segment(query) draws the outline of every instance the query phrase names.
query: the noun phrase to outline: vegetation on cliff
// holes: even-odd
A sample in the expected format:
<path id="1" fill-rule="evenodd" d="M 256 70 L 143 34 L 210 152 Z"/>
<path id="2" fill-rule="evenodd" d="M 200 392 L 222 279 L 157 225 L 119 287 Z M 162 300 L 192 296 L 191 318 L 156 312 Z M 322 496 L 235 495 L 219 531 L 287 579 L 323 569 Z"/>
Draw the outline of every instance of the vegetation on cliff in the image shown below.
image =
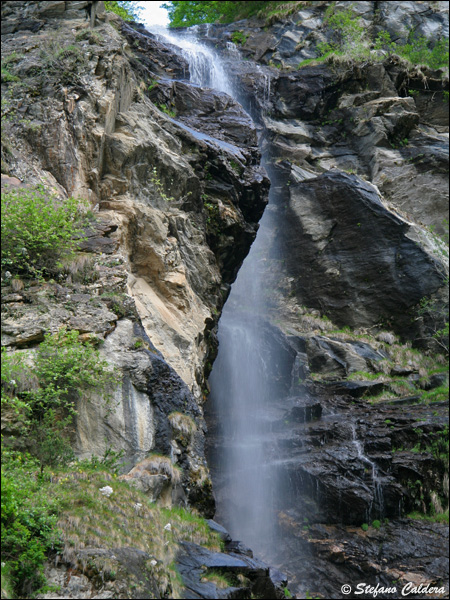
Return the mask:
<path id="1" fill-rule="evenodd" d="M 50 588 L 46 583 L 44 565 L 47 560 L 60 560 L 73 564 L 73 574 L 79 576 L 86 574 L 98 588 L 105 585 L 116 593 L 116 597 L 182 597 L 182 584 L 174 562 L 178 549 L 178 540 L 190 541 L 220 552 L 221 543 L 216 533 L 211 531 L 204 520 L 190 511 L 182 508 L 165 508 L 150 502 L 147 495 L 118 479 L 117 456 L 113 451 L 100 459 L 95 457 L 91 460 L 74 462 L 68 467 L 57 466 L 40 471 L 38 461 L 27 453 L 5 450 L 2 459 L 2 598 L 33 597 L 39 592 L 58 591 L 54 583 Z M 133 558 L 132 553 L 143 559 L 138 578 L 128 562 Z M 131 555 L 123 558 L 119 551 L 126 547 Z M 88 553 L 95 547 L 96 553 Z"/>
<path id="2" fill-rule="evenodd" d="M 260 1 L 246 1 L 242 2 L 226 1 L 193 1 L 174 1 L 166 3 L 164 7 L 168 9 L 170 22 L 170 27 L 187 27 L 198 24 L 205 23 L 213 23 L 217 22 L 228 23 L 255 16 L 259 18 L 269 19 L 273 16 L 277 15 L 281 16 L 287 14 L 306 2 L 294 2 L 272 1 L 268 2 Z"/>
<path id="3" fill-rule="evenodd" d="M 61 571 L 70 567 L 73 576 L 88 579 L 94 596 L 99 590 L 114 593 L 116 597 L 126 597 L 124 591 L 137 597 L 181 597 L 182 583 L 174 565 L 174 560 L 181 540 L 196 542 L 214 550 L 222 548 L 218 538 L 210 532 L 204 520 L 189 510 L 161 507 L 150 502 L 147 496 L 119 479 L 117 467 L 118 454 L 108 450 L 102 458 L 94 456 L 90 461 L 75 461 L 72 450 L 77 401 L 87 402 L 102 395 L 100 402 L 107 402 L 109 390 L 117 381 L 115 373 L 100 357 L 96 345 L 102 343 L 101 334 L 109 344 L 112 328 L 119 330 L 129 312 L 130 297 L 118 292 L 121 273 L 113 269 L 117 258 L 100 253 L 95 257 L 82 255 L 80 265 L 86 259 L 111 271 L 109 287 L 102 288 L 100 283 L 95 282 L 95 291 L 85 288 L 69 287 L 77 279 L 72 272 L 70 283 L 65 270 L 79 244 L 82 224 L 78 201 L 71 198 L 63 201 L 39 187 L 19 191 L 6 191 L 2 205 L 2 287 L 9 299 L 3 305 L 8 322 L 26 315 L 42 313 L 50 314 L 49 304 L 39 301 L 39 294 L 53 297 L 51 311 L 56 305 L 67 322 L 76 314 L 93 308 L 91 320 L 99 321 L 95 315 L 101 314 L 106 325 L 99 335 L 61 329 L 57 334 L 49 335 L 42 341 L 42 332 L 24 341 L 19 323 L 14 331 L 5 327 L 7 342 L 15 350 L 5 353 L 2 363 L 2 404 L 6 421 L 5 436 L 8 442 L 2 457 L 2 561 L 2 597 L 30 597 L 45 589 L 47 569 L 46 561 L 58 559 Z M 133 97 L 140 111 L 135 113 L 126 107 L 117 114 L 118 134 L 108 136 L 108 149 L 118 152 L 112 169 L 107 154 L 101 175 L 103 183 L 108 182 L 112 187 L 105 191 L 110 207 L 126 205 L 119 193 L 114 206 L 111 199 L 121 186 L 128 190 L 126 177 L 116 179 L 110 175 L 124 174 L 120 169 L 124 165 L 145 164 L 151 167 L 142 168 L 143 176 L 134 178 L 133 190 L 144 189 L 143 182 L 147 181 L 146 196 L 156 198 L 160 205 L 170 205 L 171 221 L 166 231 L 162 226 L 158 232 L 147 226 L 156 224 L 161 213 L 138 213 L 130 228 L 134 242 L 141 243 L 144 237 L 149 244 L 140 251 L 143 257 L 140 268 L 145 269 L 147 256 L 151 255 L 153 262 L 158 258 L 156 236 L 160 236 L 163 245 L 171 243 L 169 260 L 178 260 L 177 250 L 187 248 L 195 259 L 186 263 L 186 272 L 196 278 L 201 246 L 181 245 L 182 236 L 202 238 L 202 229 L 196 226 L 202 215 L 206 224 L 206 231 L 217 239 L 220 252 L 225 235 L 220 232 L 231 213 L 215 200 L 213 185 L 218 172 L 222 178 L 227 172 L 238 195 L 243 196 L 233 179 L 241 176 L 243 167 L 231 162 L 228 171 L 212 154 L 201 154 L 195 145 L 191 151 L 199 156 L 190 160 L 204 170 L 205 188 L 209 186 L 208 194 L 204 193 L 203 184 L 191 174 L 186 199 L 192 202 L 198 190 L 198 206 L 193 205 L 199 216 L 198 222 L 193 219 L 187 201 L 182 213 L 178 211 L 175 198 L 181 197 L 182 184 L 168 188 L 164 184 L 175 174 L 190 173 L 188 166 L 183 164 L 181 149 L 178 155 L 180 170 L 170 169 L 148 142 L 138 124 L 150 119 L 149 112 L 144 112 L 148 96 L 144 97 L 145 81 L 149 90 L 162 75 L 158 69 L 155 74 L 143 67 L 148 63 L 157 69 L 151 61 L 156 51 L 147 38 L 139 35 L 126 47 L 120 39 L 114 54 L 107 45 L 115 32 L 110 25 L 89 30 L 81 20 L 78 29 L 43 32 L 49 43 L 35 42 L 30 32 L 30 46 L 23 55 L 13 52 L 2 63 L 2 81 L 6 99 L 2 103 L 2 123 L 6 119 L 11 127 L 2 139 L 11 149 L 5 169 L 2 162 L 2 172 L 14 176 L 24 174 L 26 162 L 19 153 L 21 136 L 32 144 L 37 140 L 36 131 L 43 131 L 46 142 L 51 138 L 51 127 L 60 134 L 60 144 L 44 165 L 61 186 L 69 190 L 71 185 L 66 185 L 65 173 L 81 162 L 80 157 L 93 158 L 82 144 L 78 145 L 79 154 L 58 165 L 50 161 L 65 155 L 60 150 L 74 146 L 75 137 L 64 137 L 64 124 L 84 138 L 103 129 L 87 111 L 83 111 L 92 99 L 86 81 L 93 82 L 88 73 L 96 71 L 95 82 L 107 81 L 107 87 L 125 99 L 130 90 L 136 92 Z M 448 428 L 443 430 L 438 419 L 444 410 L 444 402 L 448 397 L 448 382 L 445 376 L 447 357 L 425 354 L 391 339 L 392 333 L 386 333 L 388 341 L 376 339 L 366 331 L 335 330 L 329 320 L 305 313 L 303 320 L 317 324 L 317 335 L 322 345 L 329 344 L 330 355 L 325 351 L 317 351 L 317 356 L 325 365 L 334 364 L 335 374 L 312 370 L 307 384 L 329 386 L 342 370 L 341 362 L 332 363 L 332 350 L 338 348 L 354 359 L 354 347 L 370 348 L 385 352 L 386 358 L 372 363 L 368 358 L 365 370 L 348 369 L 340 385 L 365 387 L 366 391 L 357 399 L 348 403 L 351 410 L 361 409 L 357 414 L 362 423 L 368 413 L 379 414 L 380 440 L 395 440 L 396 445 L 386 451 L 385 459 L 390 466 L 395 453 L 396 459 L 404 455 L 414 465 L 418 454 L 428 461 L 430 471 L 448 473 Z M 168 369 L 153 347 L 148 345 L 148 339 L 140 337 L 124 337 L 124 351 L 130 356 L 142 389 L 157 389 L 159 407 L 175 397 Z M 308 3 L 296 2 L 172 2 L 186 11 L 195 8 L 209 12 L 209 16 L 203 18 L 199 12 L 192 18 L 201 19 L 213 19 L 224 22 L 252 15 L 264 16 L 270 20 L 275 15 L 288 12 Z M 334 13 L 329 10 L 326 28 L 330 37 L 328 48 L 323 45 L 320 61 L 332 56 L 352 59 L 353 51 L 366 61 L 364 31 L 356 16 L 349 12 Z M 386 36 L 380 34 L 369 54 L 380 57 L 396 53 L 416 64 L 426 63 L 433 68 L 441 67 L 449 53 L 445 40 L 431 48 L 423 37 L 403 45 L 404 53 Z M 434 481 L 421 482 L 422 475 L 414 474 L 414 481 L 408 476 L 404 478 L 415 508 L 428 518 L 441 519 L 445 513 L 435 511 L 439 500 L 442 510 L 446 505 Z M 173 405 L 169 414 L 162 414 L 160 421 L 167 420 L 167 439 L 172 435 L 178 450 L 186 456 L 190 441 L 201 428 L 192 417 L 184 414 L 184 405 Z M 425 420 L 405 427 L 401 420 L 403 409 L 396 406 L 406 400 L 412 404 L 406 410 L 422 410 L 419 416 Z M 350 123 L 350 116 L 358 113 L 333 113 L 330 108 L 328 113 L 322 113 L 323 128 L 344 121 Z M 132 20 L 136 15 L 132 13 L 134 2 L 106 2 L 107 9 L 120 15 L 122 9 L 127 10 L 124 20 Z M 146 353 L 156 357 L 152 373 L 159 369 L 150 383 L 142 376 L 146 363 L 138 358 Z M 441 310 L 440 306 L 429 296 L 421 300 L 419 317 Z M 127 61 L 132 52 L 135 71 L 147 79 L 141 81 L 141 88 L 133 88 Z M 206 497 L 209 481 L 201 467 L 195 473 L 198 478 L 197 487 L 199 496 Z M 167 121 L 163 115 L 157 115 L 154 122 L 168 139 L 175 126 Z M 119 554 L 123 550 L 132 550 L 134 564 L 138 564 L 143 577 L 137 577 L 127 566 L 127 558 Z M 114 112 L 106 94 L 100 93 L 94 111 Z M 58 113 L 53 125 L 50 117 L 57 113 L 39 111 L 47 100 L 57 108 L 61 102 L 63 120 Z M 443 343 L 448 353 L 448 324 L 446 330 L 429 331 L 429 336 Z M 52 317 L 38 322 L 43 331 L 57 331 L 58 323 L 51 312 Z M 133 121 L 133 128 L 143 134 L 139 139 L 139 153 L 132 145 L 134 131 L 121 119 L 126 117 Z M 112 79 L 107 80 L 102 69 L 112 78 L 120 69 L 130 80 L 125 81 L 121 74 L 119 88 L 110 87 Z M 393 143 L 401 145 L 411 130 L 400 128 L 392 139 Z M 246 32 L 234 31 L 231 40 L 244 46 L 248 37 Z M 220 574 L 210 573 L 204 577 L 220 586 Z M 298 88 L 291 94 L 295 99 L 302 97 L 314 98 L 311 92 L 299 94 Z M 182 342 L 191 334 L 187 329 L 188 318 L 179 309 L 185 320 Z M 232 255 L 237 265 L 238 244 L 234 243 L 231 236 Z M 188 13 L 177 15 L 181 25 L 187 25 Z M 382 392 L 375 394 L 369 383 L 378 383 Z M 293 144 L 286 145 L 289 160 L 293 159 Z M 209 300 L 215 289 L 212 285 L 204 291 Z M 115 240 L 106 237 L 100 239 L 114 248 Z M 19 95 L 27 112 L 17 110 Z M 120 153 L 129 141 L 131 150 L 128 155 Z M 34 160 L 44 146 L 34 145 Z M 178 278 L 172 288 L 177 294 L 181 287 Z M 213 279 L 210 271 L 205 271 L 205 280 L 210 283 Z M 95 189 L 96 172 L 92 170 L 92 189 Z M 368 123 L 376 122 L 369 113 L 364 117 Z M 105 305 L 119 318 L 115 320 L 106 311 Z M 372 529 L 379 530 L 379 520 L 372 522 Z M 323 138 L 333 139 L 328 128 Z M 217 121 L 217 101 L 215 105 L 213 119 Z M 255 306 L 249 306 L 249 316 L 254 314 Z M 354 450 L 354 440 L 349 438 L 349 447 Z M 183 112 L 178 107 L 178 118 L 183 118 Z M 364 88 L 363 92 L 370 96 L 372 90 Z M 361 221 L 353 228 L 360 231 Z M 136 158 L 145 155 L 145 163 Z M 160 281 L 160 271 L 153 278 Z M 202 128 L 207 122 L 203 113 Z M 32 304 L 36 312 L 27 311 Z M 280 117 L 274 114 L 272 124 Z M 183 396 L 179 396 L 185 404 L 187 396 Z M 85 332 L 84 325 L 75 325 Z M 394 92 L 392 102 L 398 102 Z M 182 295 L 178 306 L 183 307 Z M 296 327 L 302 319 L 297 316 Z M 227 100 L 227 114 L 231 113 Z M 364 473 L 362 477 L 369 477 L 371 473 Z M 309 102 L 316 107 L 320 102 Z M 322 65 L 323 73 L 329 67 Z M 70 298 L 75 292 L 79 298 Z M 157 333 L 158 324 L 151 333 Z M 45 121 L 40 119 L 41 115 L 46 115 Z M 129 172 L 136 176 L 131 166 Z M 217 287 L 221 281 L 217 275 Z M 360 289 L 368 286 L 360 283 Z M 384 415 L 381 411 L 393 411 Z M 287 179 L 286 190 L 291 182 Z M 182 95 L 180 91 L 179 96 L 181 106 Z M 404 157 L 412 163 L 413 158 Z M 224 580 L 223 587 L 230 584 Z M 266 8 L 266 13 L 257 12 Z M 130 326 L 130 330 L 136 323 L 137 319 Z M 306 136 L 306 129 L 300 134 Z M 299 379 L 299 386 L 305 384 Z"/>
<path id="4" fill-rule="evenodd" d="M 324 61 L 332 57 L 343 60 L 351 60 L 359 62 L 370 60 L 384 60 L 386 56 L 396 54 L 414 65 L 425 65 L 433 69 L 448 68 L 449 46 L 448 39 L 441 39 L 432 45 L 425 37 L 414 35 L 413 30 L 407 43 L 394 42 L 387 31 L 380 31 L 374 36 L 368 35 L 367 27 L 362 24 L 360 17 L 352 7 L 337 10 L 335 2 L 331 2 L 324 13 L 324 24 L 329 33 L 330 41 L 318 43 L 317 50 L 319 55 L 317 59 L 308 59 L 299 64 L 300 68 L 314 60 Z M 165 4 L 169 14 L 170 27 L 187 27 L 203 23 L 229 23 L 254 16 L 263 19 L 268 23 L 281 19 L 298 10 L 309 7 L 307 2 L 228 2 L 173 1 Z M 239 44 L 245 43 L 246 37 L 243 32 L 233 32 L 232 41 Z"/>
<path id="5" fill-rule="evenodd" d="M 44 275 L 56 275 L 63 265 L 63 261 L 71 258 L 75 249 L 79 246 L 79 240 L 81 236 L 81 220 L 84 203 L 80 199 L 70 198 L 63 200 L 59 199 L 41 185 L 34 188 L 10 189 L 3 191 L 1 201 L 1 261 L 2 271 L 7 270 L 11 273 L 38 277 Z"/>
<path id="6" fill-rule="evenodd" d="M 440 39 L 433 46 L 425 37 L 415 35 L 412 30 L 407 43 L 399 43 L 392 40 L 390 34 L 384 30 L 380 31 L 373 39 L 367 33 L 367 29 L 361 22 L 360 18 L 351 7 L 346 9 L 336 10 L 336 3 L 332 2 L 324 14 L 324 23 L 331 35 L 331 40 L 317 44 L 319 54 L 319 62 L 332 57 L 343 60 L 361 62 L 369 60 L 383 60 L 388 56 L 397 54 L 412 65 L 425 65 L 433 69 L 448 68 L 449 54 L 449 39 Z M 303 61 L 298 67 L 304 66 L 312 61 Z"/>
<path id="7" fill-rule="evenodd" d="M 104 3 L 106 11 L 112 12 L 116 14 L 126 21 L 135 21 L 139 18 L 142 8 L 139 2 L 129 1 L 106 0 Z"/>

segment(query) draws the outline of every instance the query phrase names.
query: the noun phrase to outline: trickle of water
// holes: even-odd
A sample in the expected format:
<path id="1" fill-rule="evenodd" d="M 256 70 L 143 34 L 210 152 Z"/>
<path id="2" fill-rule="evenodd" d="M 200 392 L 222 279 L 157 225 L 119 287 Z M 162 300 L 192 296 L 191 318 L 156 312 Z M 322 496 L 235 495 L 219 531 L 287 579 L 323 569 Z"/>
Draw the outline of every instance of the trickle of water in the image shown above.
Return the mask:
<path id="1" fill-rule="evenodd" d="M 235 43 L 231 42 L 227 42 L 226 45 L 227 52 L 230 57 L 231 58 L 237 60 L 241 60 L 241 56 L 239 51 L 238 48 Z"/>
<path id="2" fill-rule="evenodd" d="M 261 77 L 264 83 L 263 90 L 263 105 L 265 108 L 270 100 L 271 90 L 271 76 L 269 72 L 265 72 L 259 64 L 257 66 L 257 70 Z"/>
<path id="3" fill-rule="evenodd" d="M 372 510 L 374 504 L 375 508 L 382 518 L 384 511 L 384 502 L 382 482 L 377 465 L 365 455 L 361 441 L 357 437 L 356 427 L 354 423 L 351 424 L 352 436 L 352 441 L 357 451 L 358 458 L 365 464 L 370 467 L 372 480 L 374 497 L 369 510 L 370 514 Z"/>

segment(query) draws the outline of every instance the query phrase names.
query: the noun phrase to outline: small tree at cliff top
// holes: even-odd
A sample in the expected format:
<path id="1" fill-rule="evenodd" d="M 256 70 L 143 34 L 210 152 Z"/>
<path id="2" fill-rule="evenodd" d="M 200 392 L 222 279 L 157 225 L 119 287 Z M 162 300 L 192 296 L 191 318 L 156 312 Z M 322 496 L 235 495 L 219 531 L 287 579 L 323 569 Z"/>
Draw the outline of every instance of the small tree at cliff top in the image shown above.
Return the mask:
<path id="1" fill-rule="evenodd" d="M 199 24 L 220 22 L 225 23 L 232 22 L 239 19 L 247 18 L 261 11 L 267 12 L 271 9 L 279 5 L 284 5 L 284 2 L 266 2 L 253 0 L 249 2 L 221 1 L 194 1 L 175 0 L 162 5 L 168 10 L 170 23 L 170 27 L 187 27 Z"/>
<path id="2" fill-rule="evenodd" d="M 122 1 L 112 0 L 110 1 L 105 1 L 105 7 L 106 11 L 113 12 L 119 16 L 126 21 L 135 21 L 139 20 L 140 15 L 143 9 L 139 6 L 140 2 L 126 1 Z"/>

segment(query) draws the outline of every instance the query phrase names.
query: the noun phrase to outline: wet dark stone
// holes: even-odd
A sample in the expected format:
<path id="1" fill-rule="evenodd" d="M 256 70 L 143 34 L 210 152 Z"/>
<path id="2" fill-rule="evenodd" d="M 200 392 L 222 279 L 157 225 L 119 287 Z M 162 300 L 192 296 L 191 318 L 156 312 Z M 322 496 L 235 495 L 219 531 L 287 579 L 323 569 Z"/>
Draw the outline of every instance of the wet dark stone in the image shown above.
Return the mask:
<path id="1" fill-rule="evenodd" d="M 249 556 L 251 559 L 253 556 L 253 551 L 241 541 L 229 540 L 231 541 L 227 543 L 227 551 L 231 552 L 235 554 Z"/>
<path id="2" fill-rule="evenodd" d="M 365 394 L 375 395 L 381 392 L 385 389 L 385 384 L 381 382 L 365 381 L 337 381 L 339 382 L 328 383 L 324 385 L 330 393 L 342 395 L 343 394 L 351 396 L 353 398 L 360 398 Z"/>
<path id="3" fill-rule="evenodd" d="M 308 422 L 319 419 L 322 414 L 322 405 L 317 401 L 297 405 L 293 407 L 288 415 L 288 419 L 292 419 L 294 422 L 303 423 Z"/>
<path id="4" fill-rule="evenodd" d="M 268 566 L 262 561 L 252 558 L 245 554 L 213 552 L 205 548 L 192 543 L 180 542 L 181 549 L 176 559 L 178 570 L 183 580 L 185 588 L 184 598 L 248 598 L 252 597 L 267 598 L 284 598 L 284 588 L 286 584 L 286 579 L 284 575 Z M 232 586 L 225 589 L 218 589 L 214 583 L 201 580 L 210 571 L 219 572 L 232 579 L 242 574 L 251 581 L 249 587 L 238 587 Z M 232 547 L 233 541 L 227 548 Z"/>
<path id="5" fill-rule="evenodd" d="M 210 529 L 215 532 L 218 533 L 222 541 L 226 543 L 231 542 L 231 537 L 227 530 L 221 525 L 210 518 L 207 522 L 207 523 Z"/>
<path id="6" fill-rule="evenodd" d="M 290 187 L 291 194 L 289 227 L 285 237 L 289 267 L 298 284 L 298 293 L 308 305 L 324 310 L 335 323 L 354 327 L 374 325 L 384 318 L 392 321 L 394 329 L 406 337 L 418 333 L 419 324 L 411 319 L 411 311 L 424 296 L 429 296 L 443 288 L 445 276 L 436 258 L 427 252 L 410 237 L 410 225 L 386 208 L 373 186 L 353 175 L 331 170 L 324 174 Z"/>

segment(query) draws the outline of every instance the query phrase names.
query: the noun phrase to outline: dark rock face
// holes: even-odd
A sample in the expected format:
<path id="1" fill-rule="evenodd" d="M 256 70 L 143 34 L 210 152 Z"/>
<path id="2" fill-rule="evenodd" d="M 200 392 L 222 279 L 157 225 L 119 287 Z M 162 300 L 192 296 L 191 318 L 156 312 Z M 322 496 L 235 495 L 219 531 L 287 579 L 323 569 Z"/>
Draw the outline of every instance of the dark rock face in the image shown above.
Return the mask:
<path id="1" fill-rule="evenodd" d="M 440 557 L 446 550 L 448 529 L 440 524 L 432 525 L 434 534 L 422 536 L 425 526 L 419 522 L 401 518 L 412 511 L 428 512 L 435 503 L 440 511 L 446 506 L 448 469 L 446 450 L 446 422 L 449 405 L 444 402 L 432 404 L 420 403 L 420 394 L 390 401 L 387 394 L 388 384 L 379 374 L 378 380 L 348 380 L 348 375 L 355 372 L 378 371 L 380 362 L 390 358 L 388 344 L 373 346 L 366 341 L 311 335 L 303 337 L 285 336 L 284 345 L 292 347 L 290 352 L 278 353 L 279 360 L 284 362 L 284 372 L 291 372 L 289 391 L 281 386 L 274 393 L 266 439 L 268 462 L 266 470 L 276 469 L 278 494 L 273 502 L 278 524 L 277 551 L 267 547 L 259 550 L 266 560 L 287 571 L 292 587 L 300 595 L 309 590 L 340 597 L 338 589 L 346 582 L 365 582 L 369 585 L 386 583 L 395 571 L 402 586 L 414 580 L 441 585 L 445 583 L 446 569 L 439 566 Z M 215 468 L 221 446 L 230 442 L 224 437 L 213 406 L 207 407 L 207 419 L 210 429 L 207 445 L 218 509 L 215 517 L 226 524 L 230 517 L 228 512 L 247 509 L 231 503 L 222 476 L 224 471 Z M 283 334 L 268 326 L 266 335 L 274 334 L 274 347 L 283 348 Z M 414 543 L 423 548 L 423 560 L 415 560 Z M 388 398 L 369 403 L 367 398 L 380 396 L 385 391 Z M 402 370 L 404 382 L 411 382 L 411 370 Z M 421 540 L 414 542 L 407 532 Z M 426 572 L 430 564 L 435 565 L 430 573 Z M 301 382 L 296 380 L 301 371 Z"/>
<path id="2" fill-rule="evenodd" d="M 275 599 L 285 598 L 284 589 L 288 583 L 285 576 L 261 561 L 236 551 L 232 542 L 228 543 L 226 547 L 227 553 L 212 552 L 195 544 L 184 542 L 177 558 L 177 565 L 185 586 L 184 598 L 250 598 L 256 595 L 260 598 Z M 214 582 L 214 578 L 208 579 L 209 574 L 219 573 L 230 582 L 229 587 L 217 586 Z"/>
<path id="3" fill-rule="evenodd" d="M 344 598 L 368 598 L 373 596 L 373 590 L 378 586 L 378 598 L 402 598 L 402 591 L 409 593 L 407 597 L 418 598 L 424 595 L 418 589 L 420 585 L 434 588 L 435 594 L 440 589 L 441 596 L 445 598 L 448 582 L 448 526 L 440 524 L 419 522 L 409 519 L 401 519 L 394 522 L 384 523 L 378 529 L 370 526 L 366 532 L 359 527 L 347 527 L 340 525 L 311 525 L 305 530 L 297 529 L 296 540 L 290 548 L 291 552 L 304 553 L 312 550 L 311 560 L 307 560 L 307 567 L 296 567 L 296 572 L 306 588 L 311 591 L 320 588 L 320 593 L 327 597 Z M 341 592 L 342 586 L 350 584 L 353 592 L 346 595 Z M 286 519 L 285 525 L 286 529 L 294 527 L 293 521 Z M 368 591 L 364 593 L 366 587 L 372 588 L 372 594 Z M 360 584 L 359 593 L 355 593 Z"/>
<path id="4" fill-rule="evenodd" d="M 323 310 L 336 324 L 354 327 L 372 325 L 381 321 L 389 321 L 398 332 L 407 332 L 411 327 L 411 310 L 424 297 L 432 295 L 444 285 L 445 275 L 443 267 L 432 253 L 428 252 L 409 236 L 411 225 L 386 208 L 374 188 L 353 175 L 332 171 L 291 187 L 290 219 L 284 243 L 291 259 L 290 269 L 296 279 L 296 289 L 309 305 Z"/>

